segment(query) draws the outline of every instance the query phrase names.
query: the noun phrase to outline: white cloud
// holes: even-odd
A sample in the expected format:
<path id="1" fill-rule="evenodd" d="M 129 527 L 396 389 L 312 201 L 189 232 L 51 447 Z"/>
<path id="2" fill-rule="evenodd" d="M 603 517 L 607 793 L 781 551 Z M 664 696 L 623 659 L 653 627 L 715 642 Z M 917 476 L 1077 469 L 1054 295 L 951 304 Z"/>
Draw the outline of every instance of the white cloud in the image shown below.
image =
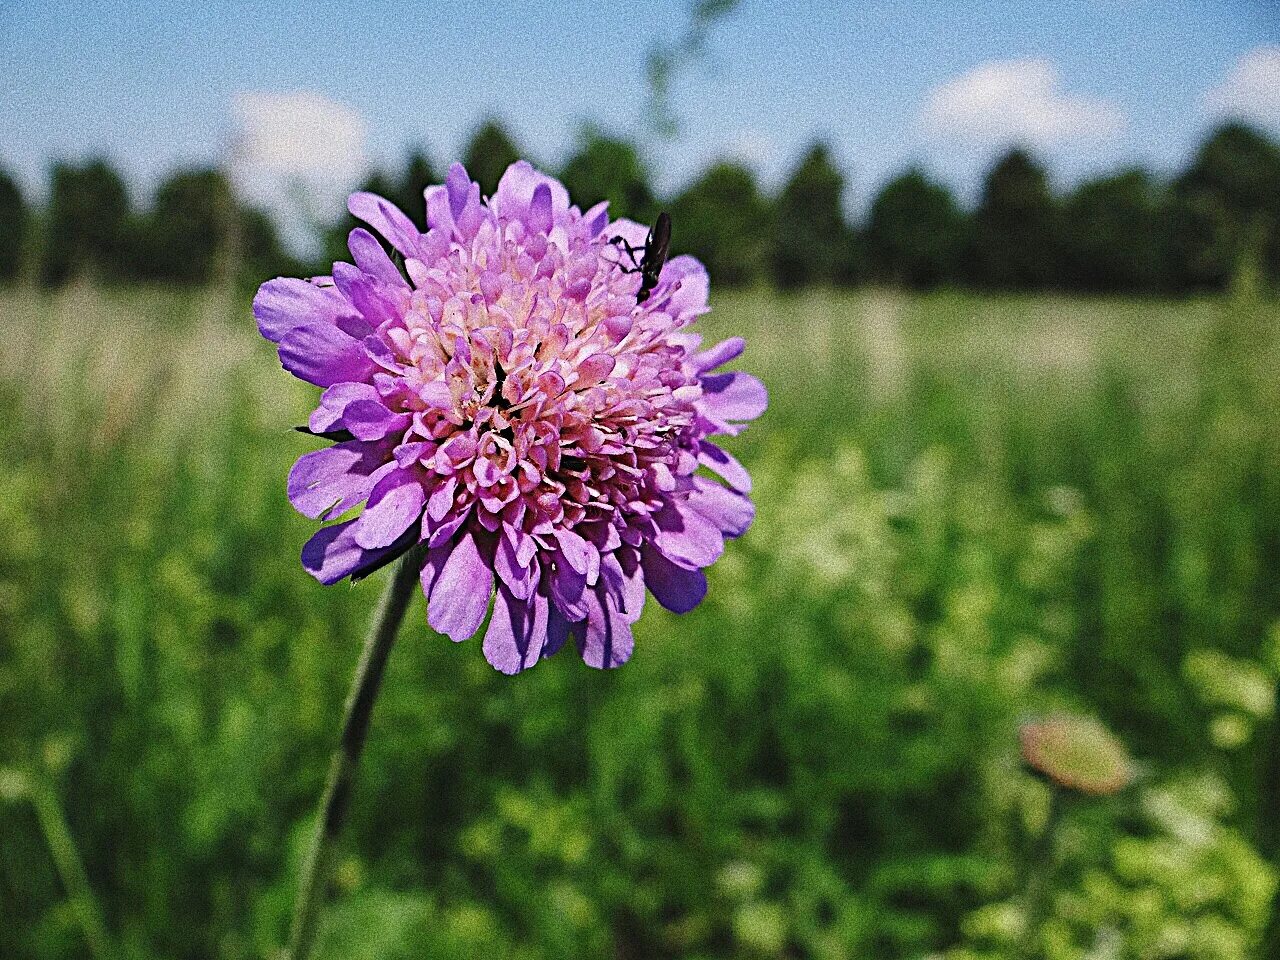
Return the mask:
<path id="1" fill-rule="evenodd" d="M 992 147 L 1017 143 L 1037 147 L 1049 147 L 1076 140 L 1109 138 L 1124 128 L 1125 118 L 1117 107 L 1101 99 L 1068 93 L 1062 89 L 1061 76 L 1048 60 L 1031 58 L 986 62 L 930 90 L 918 121 L 926 134 L 936 139 Z"/>
<path id="2" fill-rule="evenodd" d="M 1203 104 L 1207 111 L 1214 116 L 1228 116 L 1251 121 L 1268 126 L 1280 128 L 1280 45 L 1267 44 L 1249 51 L 1242 55 L 1222 82 L 1204 95 Z"/>
<path id="3" fill-rule="evenodd" d="M 314 240 L 314 225 L 332 221 L 341 214 L 346 194 L 357 185 L 369 165 L 366 153 L 367 125 L 362 115 L 350 108 L 315 92 L 254 92 L 237 93 L 232 104 L 233 133 L 229 158 L 233 180 L 244 197 L 278 216 L 287 237 L 301 247 Z"/>

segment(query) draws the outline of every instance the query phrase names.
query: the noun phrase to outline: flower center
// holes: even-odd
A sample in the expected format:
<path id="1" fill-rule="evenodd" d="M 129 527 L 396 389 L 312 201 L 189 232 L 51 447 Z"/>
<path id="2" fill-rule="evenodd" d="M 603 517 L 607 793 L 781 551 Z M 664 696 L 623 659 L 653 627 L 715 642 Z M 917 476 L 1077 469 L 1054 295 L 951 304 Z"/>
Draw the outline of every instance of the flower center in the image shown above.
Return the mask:
<path id="1" fill-rule="evenodd" d="M 405 442 L 423 442 L 423 467 L 454 478 L 452 509 L 478 505 L 482 518 L 522 523 L 529 532 L 651 512 L 661 506 L 660 492 L 674 489 L 675 477 L 697 469 L 691 437 L 698 379 L 683 367 L 683 352 L 664 340 L 672 321 L 656 306 L 636 307 L 633 281 L 604 252 L 608 245 L 600 239 L 550 242 L 540 234 L 525 235 L 519 222 L 483 226 L 469 246 L 454 244 L 448 255 L 417 277 L 403 324 L 386 332 L 389 342 L 404 361 L 404 410 L 414 415 Z"/>

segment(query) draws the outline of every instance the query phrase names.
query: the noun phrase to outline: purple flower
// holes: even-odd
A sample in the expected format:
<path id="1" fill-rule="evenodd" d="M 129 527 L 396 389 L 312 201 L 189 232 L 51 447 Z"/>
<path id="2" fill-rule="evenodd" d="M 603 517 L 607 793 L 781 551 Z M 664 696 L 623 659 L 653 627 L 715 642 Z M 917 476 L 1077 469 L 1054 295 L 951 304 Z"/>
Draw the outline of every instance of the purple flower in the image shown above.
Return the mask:
<path id="1" fill-rule="evenodd" d="M 642 246 L 648 230 L 629 220 L 608 221 L 605 203 L 581 213 L 560 183 L 520 161 L 507 169 L 494 196 L 485 200 L 460 164 L 451 168 L 445 185 L 428 188 L 426 233 L 389 202 L 366 192 L 351 196 L 348 208 L 396 250 L 404 274 L 374 235 L 361 227 L 349 235 L 353 264 L 335 263 L 331 277 L 269 280 L 254 298 L 254 313 L 263 336 L 277 344 L 282 364 L 291 374 L 325 389 L 308 429 L 338 442 L 299 458 L 287 487 L 294 507 L 311 518 L 335 519 L 364 504 L 362 513 L 323 528 L 303 547 L 303 566 L 324 584 L 362 575 L 424 543 L 421 579 L 431 626 L 459 642 L 478 632 L 493 604 L 482 650 L 496 669 L 513 674 L 556 652 L 572 635 L 586 663 L 603 669 L 627 661 L 647 588 L 665 608 L 684 613 L 700 603 L 708 587 L 703 572 L 753 520 L 749 474 L 710 437 L 736 434 L 767 407 L 765 387 L 745 372 L 716 372 L 744 350 L 739 337 L 699 351 L 700 337 L 686 330 L 707 309 L 708 279 L 702 264 L 687 256 L 668 261 L 650 298 L 637 305 L 640 281 L 614 237 Z"/>

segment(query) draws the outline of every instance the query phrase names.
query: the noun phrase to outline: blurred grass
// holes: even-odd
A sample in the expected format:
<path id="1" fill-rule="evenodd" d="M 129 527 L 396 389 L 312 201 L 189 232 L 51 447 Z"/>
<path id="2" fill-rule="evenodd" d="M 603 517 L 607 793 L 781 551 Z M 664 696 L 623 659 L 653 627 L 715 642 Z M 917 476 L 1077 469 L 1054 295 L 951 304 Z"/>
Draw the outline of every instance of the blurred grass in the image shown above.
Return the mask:
<path id="1" fill-rule="evenodd" d="M 1274 882 L 1274 688 L 1280 669 L 1280 402 L 1277 304 L 1204 299 L 1179 303 L 872 293 L 718 296 L 703 333 L 749 337 L 743 364 L 771 387 L 771 411 L 732 446 L 755 473 L 758 525 L 712 570 L 709 601 L 682 619 L 648 607 L 631 665 L 604 675 L 564 656 L 512 681 L 494 674 L 475 645 L 454 646 L 430 634 L 418 604 L 396 648 L 375 717 L 324 945 L 326 957 L 904 957 L 998 958 L 1022 955 L 1018 882 L 1045 793 L 1016 763 L 1017 722 L 1058 706 L 1096 713 L 1113 726 L 1145 766 L 1141 784 L 1115 800 L 1075 804 L 1056 851 L 1046 956 L 1236 958 L 1255 950 Z M 56 297 L 12 292 L 0 297 L 0 443 L 0 774 L 51 785 L 121 958 L 267 958 L 283 942 L 297 862 L 376 585 L 322 588 L 301 571 L 296 556 L 312 526 L 284 501 L 284 475 L 310 441 L 293 433 L 315 392 L 283 374 L 236 296 L 72 289 Z M 34 808 L 17 789 L 0 792 L 0 957 L 85 957 L 81 904 L 68 899 Z"/>

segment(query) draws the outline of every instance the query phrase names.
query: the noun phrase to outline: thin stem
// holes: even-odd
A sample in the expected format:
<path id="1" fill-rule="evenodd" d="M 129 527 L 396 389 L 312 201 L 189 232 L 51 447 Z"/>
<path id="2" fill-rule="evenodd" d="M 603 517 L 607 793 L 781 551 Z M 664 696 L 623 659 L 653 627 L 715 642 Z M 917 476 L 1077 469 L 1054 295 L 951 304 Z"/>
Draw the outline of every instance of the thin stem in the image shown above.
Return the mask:
<path id="1" fill-rule="evenodd" d="M 1275 822 L 1273 812 L 1280 801 L 1280 684 L 1275 693 L 1275 705 L 1268 733 L 1263 761 L 1262 787 L 1260 792 L 1262 814 L 1260 818 L 1259 843 L 1263 856 L 1270 861 L 1275 870 L 1280 874 L 1280 827 Z M 1278 887 L 1272 899 L 1268 922 L 1263 934 L 1263 951 L 1260 956 L 1280 956 L 1280 887 Z"/>
<path id="2" fill-rule="evenodd" d="M 110 939 L 89 883 L 86 871 L 53 788 L 41 779 L 33 778 L 30 797 L 49 848 L 55 867 L 75 912 L 91 954 L 99 960 L 106 960 L 114 955 Z"/>
<path id="3" fill-rule="evenodd" d="M 1049 806 L 1043 828 L 1032 847 L 1026 866 L 1026 876 L 1024 882 L 1024 917 L 1025 929 L 1022 955 L 1029 960 L 1039 957 L 1043 949 L 1042 931 L 1049 912 L 1052 876 L 1056 865 L 1055 856 L 1055 841 L 1065 799 L 1062 788 L 1050 782 Z"/>
<path id="4" fill-rule="evenodd" d="M 345 822 L 350 803 L 355 774 L 366 738 L 373 708 L 391 648 L 417 581 L 420 557 L 415 549 L 400 561 L 376 613 L 357 668 L 346 704 L 341 739 L 333 755 L 310 849 L 302 870 L 291 930 L 287 960 L 307 960 L 314 946 L 319 911 L 329 879 L 338 836 Z"/>

